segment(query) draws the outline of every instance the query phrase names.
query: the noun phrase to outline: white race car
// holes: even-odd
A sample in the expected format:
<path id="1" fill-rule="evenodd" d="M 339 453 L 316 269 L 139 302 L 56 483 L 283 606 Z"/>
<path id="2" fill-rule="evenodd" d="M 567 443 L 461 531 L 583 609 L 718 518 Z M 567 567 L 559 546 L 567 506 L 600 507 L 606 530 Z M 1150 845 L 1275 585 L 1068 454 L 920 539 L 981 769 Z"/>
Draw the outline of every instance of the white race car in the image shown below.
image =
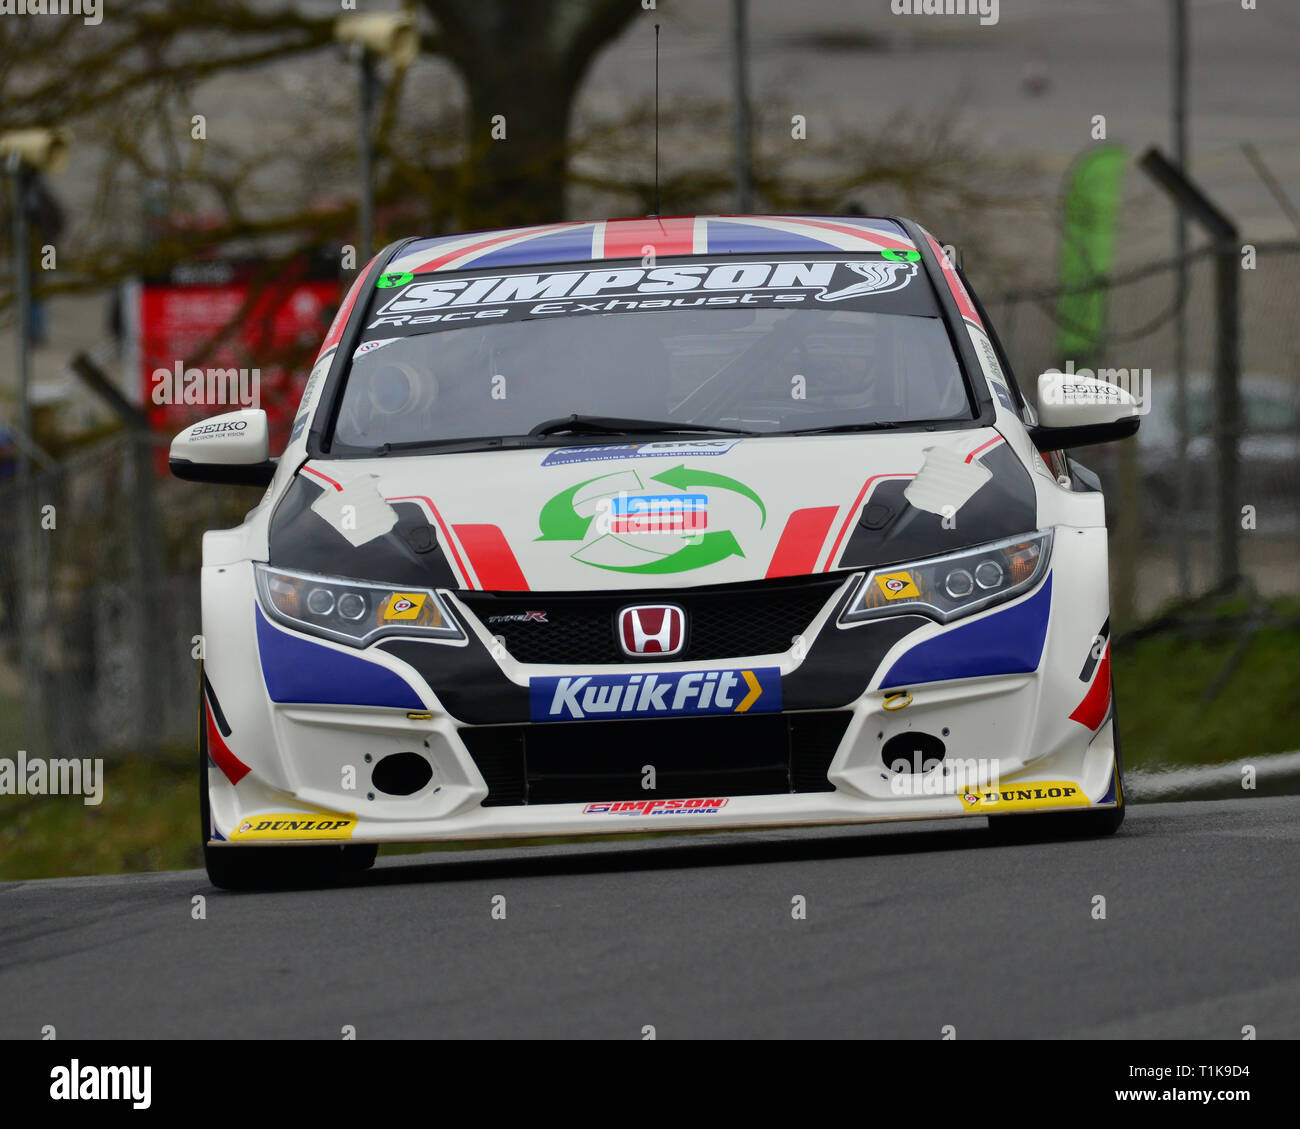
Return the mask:
<path id="1" fill-rule="evenodd" d="M 1110 671 L 1106 524 L 1097 480 L 1062 449 L 1132 435 L 1139 408 L 1123 389 L 1083 377 L 1043 374 L 1037 413 L 1022 397 L 991 326 L 941 246 L 914 222 L 897 218 L 704 216 L 583 222 L 400 242 L 382 251 L 353 284 L 314 365 L 284 454 L 270 459 L 265 414 L 239 410 L 190 426 L 172 442 L 171 469 L 182 479 L 268 485 L 242 525 L 204 536 L 200 793 L 206 864 L 214 884 L 236 888 L 325 880 L 371 862 L 380 843 L 858 823 L 943 817 L 984 818 L 1012 834 L 1108 834 L 1124 816 Z"/>

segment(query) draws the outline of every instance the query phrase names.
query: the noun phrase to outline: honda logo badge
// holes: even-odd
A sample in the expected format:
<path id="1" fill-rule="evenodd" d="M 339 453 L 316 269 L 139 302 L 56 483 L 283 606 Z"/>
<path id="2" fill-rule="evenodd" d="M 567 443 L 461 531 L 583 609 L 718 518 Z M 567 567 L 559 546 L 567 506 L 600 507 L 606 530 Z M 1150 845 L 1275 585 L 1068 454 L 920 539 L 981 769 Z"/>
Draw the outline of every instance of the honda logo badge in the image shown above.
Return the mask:
<path id="1" fill-rule="evenodd" d="M 629 656 L 670 656 L 678 654 L 684 649 L 686 637 L 686 616 L 683 608 L 673 605 L 644 605 L 625 608 L 618 614 L 618 635 L 623 652 Z"/>

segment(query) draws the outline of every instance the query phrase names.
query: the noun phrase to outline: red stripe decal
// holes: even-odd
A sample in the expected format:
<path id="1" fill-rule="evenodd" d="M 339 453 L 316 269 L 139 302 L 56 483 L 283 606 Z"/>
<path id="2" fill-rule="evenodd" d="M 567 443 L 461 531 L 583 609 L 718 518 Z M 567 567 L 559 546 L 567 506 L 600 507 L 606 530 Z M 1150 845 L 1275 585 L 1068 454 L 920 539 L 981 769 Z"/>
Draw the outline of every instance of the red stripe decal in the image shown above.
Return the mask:
<path id="1" fill-rule="evenodd" d="M 611 220 L 606 225 L 604 243 L 604 259 L 629 258 L 641 259 L 645 253 L 644 247 L 652 247 L 654 256 L 688 255 L 693 253 L 695 217 L 679 218 Z"/>
<path id="2" fill-rule="evenodd" d="M 970 299 L 960 278 L 948 260 L 941 245 L 927 233 L 926 238 L 939 263 L 953 297 L 963 317 L 971 321 L 982 330 L 984 325 Z"/>
<path id="3" fill-rule="evenodd" d="M 965 463 L 969 464 L 982 452 L 994 446 L 1002 441 L 1002 437 L 999 435 L 988 441 L 975 449 L 968 454 L 965 459 Z"/>
<path id="4" fill-rule="evenodd" d="M 801 575 L 813 572 L 838 508 L 838 506 L 799 509 L 793 512 L 788 519 L 777 545 L 766 573 L 767 578 Z"/>
<path id="5" fill-rule="evenodd" d="M 857 518 L 862 504 L 869 490 L 876 481 L 885 478 L 916 478 L 915 472 L 888 472 L 873 476 L 867 480 L 851 507 L 843 525 L 834 543 L 822 571 L 829 571 L 834 563 L 841 544 L 844 540 L 851 525 Z"/>
<path id="6" fill-rule="evenodd" d="M 1092 685 L 1078 707 L 1069 715 L 1070 719 L 1080 723 L 1090 730 L 1095 731 L 1102 724 L 1110 704 L 1111 692 L 1110 663 L 1110 648 L 1108 644 L 1095 673 Z"/>
<path id="7" fill-rule="evenodd" d="M 302 468 L 303 471 L 314 476 L 333 486 L 336 490 L 342 492 L 343 488 L 336 480 L 308 466 L 304 465 Z"/>
<path id="8" fill-rule="evenodd" d="M 345 326 L 371 267 L 379 256 L 375 256 L 358 275 L 348 290 L 343 301 L 332 322 L 320 351 L 317 356 L 317 360 L 330 348 L 338 344 L 343 334 Z"/>
<path id="9" fill-rule="evenodd" d="M 499 527 L 491 524 L 456 525 L 455 531 L 472 563 L 482 588 L 489 591 L 528 591 L 529 586 L 515 557 Z"/>
<path id="10" fill-rule="evenodd" d="M 448 263 L 464 257 L 481 253 L 499 244 L 511 241 L 526 242 L 528 238 L 550 234 L 563 229 L 581 225 L 584 221 L 571 221 L 542 227 L 530 234 L 525 238 L 521 238 L 525 233 L 515 230 L 448 251 L 416 267 L 411 273 L 416 274 L 434 271 Z"/>
<path id="11" fill-rule="evenodd" d="M 237 758 L 226 744 L 216 724 L 210 704 L 205 702 L 207 735 L 207 749 L 209 757 L 226 776 L 232 785 L 237 785 L 242 778 L 249 773 L 250 768 Z"/>
<path id="12" fill-rule="evenodd" d="M 429 509 L 443 535 L 443 541 L 449 548 L 466 588 L 473 589 L 474 583 L 457 549 L 449 528 L 431 499 L 425 496 L 399 496 L 385 499 L 390 503 L 400 501 L 416 501 L 423 502 Z"/>

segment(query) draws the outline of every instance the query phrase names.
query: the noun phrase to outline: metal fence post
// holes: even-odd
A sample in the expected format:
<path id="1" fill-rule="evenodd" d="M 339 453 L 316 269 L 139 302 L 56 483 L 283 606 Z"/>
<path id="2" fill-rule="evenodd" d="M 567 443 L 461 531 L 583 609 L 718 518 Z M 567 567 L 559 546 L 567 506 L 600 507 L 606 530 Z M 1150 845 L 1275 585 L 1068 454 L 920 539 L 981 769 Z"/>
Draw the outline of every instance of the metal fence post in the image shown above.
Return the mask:
<path id="1" fill-rule="evenodd" d="M 1240 406 L 1239 285 L 1238 281 L 1240 238 L 1236 224 L 1158 150 L 1151 147 L 1139 161 L 1141 168 L 1174 199 L 1176 206 L 1206 229 L 1215 243 L 1216 279 L 1216 306 L 1215 419 L 1213 429 L 1216 452 L 1216 467 L 1213 514 L 1216 527 L 1216 585 L 1225 588 L 1233 586 L 1240 577 L 1238 540 L 1240 529 L 1238 506 Z"/>
<path id="2" fill-rule="evenodd" d="M 15 357 L 19 416 L 16 477 L 17 513 L 16 623 L 19 634 L 23 692 L 23 738 L 29 748 L 43 749 L 46 731 L 43 638 L 44 599 L 37 595 L 34 476 L 32 462 L 34 444 L 30 389 L 30 330 L 32 299 L 31 262 L 27 212 L 30 178 L 23 160 L 15 153 L 10 156 L 13 217 L 13 248 L 15 287 Z"/>
<path id="3" fill-rule="evenodd" d="M 138 719 L 132 743 L 147 744 L 152 726 L 148 704 L 162 684 L 161 638 L 169 638 L 176 625 L 170 604 L 163 597 L 162 554 L 153 465 L 153 438 L 146 413 L 124 397 L 111 380 L 87 354 L 81 353 L 72 359 L 68 368 L 124 422 L 126 435 L 125 474 L 133 529 L 126 550 L 129 569 L 125 592 L 130 610 L 132 667 L 131 688 L 135 707 L 131 715 Z"/>
<path id="4" fill-rule="evenodd" d="M 1239 310 L 1239 247 L 1222 240 L 1215 256 L 1216 300 L 1215 414 L 1213 430 L 1216 451 L 1215 508 L 1218 583 L 1224 587 L 1234 585 L 1240 577 L 1239 537 L 1241 528 L 1238 491 L 1239 475 L 1239 449 L 1241 426 Z"/>

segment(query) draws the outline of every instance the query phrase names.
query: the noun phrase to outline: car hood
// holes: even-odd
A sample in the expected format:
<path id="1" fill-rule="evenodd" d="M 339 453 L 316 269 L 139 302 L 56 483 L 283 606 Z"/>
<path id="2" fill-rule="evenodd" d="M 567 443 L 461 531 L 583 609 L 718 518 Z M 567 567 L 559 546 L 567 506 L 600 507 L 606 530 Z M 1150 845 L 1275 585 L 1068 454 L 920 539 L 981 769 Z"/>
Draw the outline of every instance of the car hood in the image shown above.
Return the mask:
<path id="1" fill-rule="evenodd" d="M 309 460 L 300 470 L 272 516 L 269 557 L 274 566 L 384 581 L 494 591 L 635 590 L 736 583 L 914 559 L 1031 530 L 1037 527 L 1034 487 L 1026 468 L 997 431 L 988 428 L 957 431 L 598 444 L 366 459 Z"/>

